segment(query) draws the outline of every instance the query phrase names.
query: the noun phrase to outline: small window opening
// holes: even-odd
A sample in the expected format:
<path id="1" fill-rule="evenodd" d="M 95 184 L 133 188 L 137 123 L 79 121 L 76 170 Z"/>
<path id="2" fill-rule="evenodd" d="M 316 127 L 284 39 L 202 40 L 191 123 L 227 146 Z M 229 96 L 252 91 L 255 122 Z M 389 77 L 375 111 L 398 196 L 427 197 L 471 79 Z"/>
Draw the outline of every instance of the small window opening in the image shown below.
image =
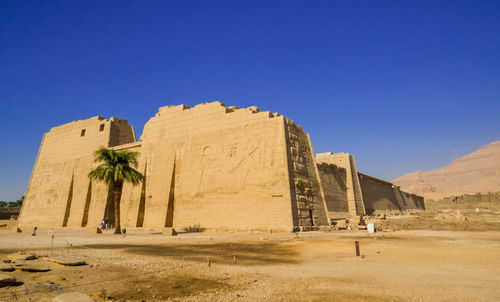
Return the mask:
<path id="1" fill-rule="evenodd" d="M 101 124 L 99 130 L 100 132 L 104 130 L 105 124 Z"/>
<path id="2" fill-rule="evenodd" d="M 83 129 L 81 131 L 81 135 L 79 136 L 84 136 L 86 131 L 87 130 Z"/>

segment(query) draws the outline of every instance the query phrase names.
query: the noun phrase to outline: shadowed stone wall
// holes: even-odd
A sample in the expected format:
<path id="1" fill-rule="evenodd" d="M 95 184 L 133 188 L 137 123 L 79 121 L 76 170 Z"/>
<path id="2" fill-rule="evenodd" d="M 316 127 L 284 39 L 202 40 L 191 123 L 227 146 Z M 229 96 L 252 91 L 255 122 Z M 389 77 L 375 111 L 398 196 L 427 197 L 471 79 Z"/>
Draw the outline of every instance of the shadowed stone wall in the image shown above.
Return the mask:
<path id="1" fill-rule="evenodd" d="M 317 155 L 318 169 L 324 193 L 330 219 L 349 217 L 356 217 L 361 213 L 374 214 L 378 211 L 394 210 L 403 212 L 408 210 L 425 209 L 423 197 L 401 191 L 399 188 L 391 183 L 360 173 L 355 170 L 354 157 L 346 153 L 321 153 Z M 360 194 L 355 191 L 359 190 Z M 359 210 L 362 205 L 363 209 Z"/>
<path id="2" fill-rule="evenodd" d="M 345 169 L 332 164 L 322 163 L 318 163 L 318 169 L 324 193 L 328 211 L 331 218 L 345 218 L 349 216 L 348 210 L 347 199 L 346 173 Z"/>

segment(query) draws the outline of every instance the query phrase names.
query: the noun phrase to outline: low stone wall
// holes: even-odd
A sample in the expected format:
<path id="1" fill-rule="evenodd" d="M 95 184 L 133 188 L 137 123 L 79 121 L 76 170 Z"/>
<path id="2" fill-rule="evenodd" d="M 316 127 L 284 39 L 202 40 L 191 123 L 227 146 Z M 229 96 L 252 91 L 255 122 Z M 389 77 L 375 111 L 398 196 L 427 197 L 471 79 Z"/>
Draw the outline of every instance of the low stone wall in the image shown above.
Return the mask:
<path id="1" fill-rule="evenodd" d="M 458 196 L 452 196 L 443 198 L 442 201 L 447 202 L 463 202 L 461 203 L 470 202 L 500 202 L 500 192 L 489 192 L 485 194 L 478 193 L 474 194 L 466 194 Z"/>

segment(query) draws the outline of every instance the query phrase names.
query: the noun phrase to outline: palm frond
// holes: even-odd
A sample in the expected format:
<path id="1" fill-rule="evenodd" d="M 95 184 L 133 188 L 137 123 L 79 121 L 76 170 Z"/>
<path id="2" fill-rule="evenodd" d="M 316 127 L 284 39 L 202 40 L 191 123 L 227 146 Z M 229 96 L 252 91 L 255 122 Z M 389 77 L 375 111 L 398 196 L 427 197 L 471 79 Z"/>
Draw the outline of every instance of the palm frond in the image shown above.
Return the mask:
<path id="1" fill-rule="evenodd" d="M 119 184 L 125 182 L 129 182 L 136 185 L 143 180 L 143 175 L 138 171 L 134 169 L 138 166 L 137 158 L 140 153 L 126 150 L 117 151 L 102 147 L 94 152 L 94 161 L 101 163 L 97 168 L 89 173 L 88 177 L 92 179 L 99 180 L 109 183 Z"/>

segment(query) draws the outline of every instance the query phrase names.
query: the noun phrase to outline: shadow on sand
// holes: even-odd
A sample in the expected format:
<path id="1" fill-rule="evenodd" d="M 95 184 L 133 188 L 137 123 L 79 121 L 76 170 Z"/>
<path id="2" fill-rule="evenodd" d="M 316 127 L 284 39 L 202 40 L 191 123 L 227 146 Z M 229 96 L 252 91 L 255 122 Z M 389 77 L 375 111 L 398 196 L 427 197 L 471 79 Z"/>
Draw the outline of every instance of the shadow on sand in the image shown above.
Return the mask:
<path id="1" fill-rule="evenodd" d="M 274 243 L 215 243 L 213 244 L 184 244 L 162 245 L 145 245 L 123 244 L 100 244 L 86 245 L 85 247 L 97 249 L 120 249 L 132 254 L 150 256 L 160 256 L 171 257 L 188 261 L 207 262 L 209 256 L 210 262 L 225 264 L 234 264 L 235 259 L 238 265 L 260 265 L 283 264 L 298 264 L 297 253 L 290 248 Z"/>

